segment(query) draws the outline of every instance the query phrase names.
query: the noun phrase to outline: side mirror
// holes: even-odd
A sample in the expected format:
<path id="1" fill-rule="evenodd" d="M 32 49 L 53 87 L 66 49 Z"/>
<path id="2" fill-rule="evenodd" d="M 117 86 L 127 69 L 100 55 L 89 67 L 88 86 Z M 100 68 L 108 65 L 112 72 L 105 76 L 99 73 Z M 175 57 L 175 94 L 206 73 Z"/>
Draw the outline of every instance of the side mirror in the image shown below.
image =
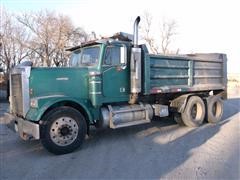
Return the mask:
<path id="1" fill-rule="evenodd" d="M 127 62 L 127 47 L 126 46 L 122 46 L 121 48 L 120 46 L 120 62 L 121 66 L 126 66 Z"/>

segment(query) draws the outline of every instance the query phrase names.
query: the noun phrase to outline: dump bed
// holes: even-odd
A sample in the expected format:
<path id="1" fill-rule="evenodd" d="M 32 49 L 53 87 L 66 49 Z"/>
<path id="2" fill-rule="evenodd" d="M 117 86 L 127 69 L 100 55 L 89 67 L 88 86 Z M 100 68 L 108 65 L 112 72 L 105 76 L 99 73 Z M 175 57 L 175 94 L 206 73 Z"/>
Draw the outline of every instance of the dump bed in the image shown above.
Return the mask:
<path id="1" fill-rule="evenodd" d="M 220 54 L 216 53 L 210 54 L 200 54 L 178 55 L 176 56 L 154 55 L 146 53 L 144 59 L 144 94 L 168 93 L 173 92 L 192 92 L 197 91 L 220 90 L 225 90 L 227 83 L 227 59 L 225 54 Z"/>

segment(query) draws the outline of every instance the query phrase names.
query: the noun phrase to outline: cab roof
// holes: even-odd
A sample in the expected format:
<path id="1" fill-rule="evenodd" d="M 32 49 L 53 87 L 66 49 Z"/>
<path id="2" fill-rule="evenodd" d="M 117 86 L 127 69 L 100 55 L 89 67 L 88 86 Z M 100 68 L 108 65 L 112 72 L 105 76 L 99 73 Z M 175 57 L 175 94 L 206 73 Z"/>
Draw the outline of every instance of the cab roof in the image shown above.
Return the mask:
<path id="1" fill-rule="evenodd" d="M 110 40 L 115 40 L 119 41 L 132 42 L 133 40 L 133 35 L 131 34 L 126 33 L 122 32 L 117 32 L 119 33 L 116 33 L 112 36 L 108 37 L 104 37 L 100 39 L 97 39 L 82 43 L 80 45 L 65 49 L 67 50 L 65 51 L 73 51 L 80 48 L 84 47 L 89 46 L 100 44 L 106 43 Z"/>

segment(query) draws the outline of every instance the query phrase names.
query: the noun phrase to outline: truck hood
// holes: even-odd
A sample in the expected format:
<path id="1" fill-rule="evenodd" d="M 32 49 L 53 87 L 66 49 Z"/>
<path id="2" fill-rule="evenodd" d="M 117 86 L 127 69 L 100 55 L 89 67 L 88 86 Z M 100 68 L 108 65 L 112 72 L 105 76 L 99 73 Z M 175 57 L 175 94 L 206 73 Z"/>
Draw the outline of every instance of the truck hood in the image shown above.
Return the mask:
<path id="1" fill-rule="evenodd" d="M 30 96 L 32 97 L 36 97 L 54 95 L 61 95 L 74 97 L 79 98 L 87 98 L 88 96 L 88 68 L 32 68 L 29 80 L 30 80 Z"/>

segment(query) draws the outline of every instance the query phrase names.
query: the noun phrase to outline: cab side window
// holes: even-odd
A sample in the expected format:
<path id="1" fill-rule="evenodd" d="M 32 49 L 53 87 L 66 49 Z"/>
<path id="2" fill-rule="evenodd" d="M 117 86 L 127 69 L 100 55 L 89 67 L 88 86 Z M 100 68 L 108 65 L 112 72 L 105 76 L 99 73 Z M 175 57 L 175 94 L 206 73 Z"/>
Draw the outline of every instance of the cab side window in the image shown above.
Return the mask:
<path id="1" fill-rule="evenodd" d="M 107 46 L 105 51 L 105 55 L 103 63 L 103 65 L 112 66 L 116 66 L 120 64 L 120 46 Z"/>

